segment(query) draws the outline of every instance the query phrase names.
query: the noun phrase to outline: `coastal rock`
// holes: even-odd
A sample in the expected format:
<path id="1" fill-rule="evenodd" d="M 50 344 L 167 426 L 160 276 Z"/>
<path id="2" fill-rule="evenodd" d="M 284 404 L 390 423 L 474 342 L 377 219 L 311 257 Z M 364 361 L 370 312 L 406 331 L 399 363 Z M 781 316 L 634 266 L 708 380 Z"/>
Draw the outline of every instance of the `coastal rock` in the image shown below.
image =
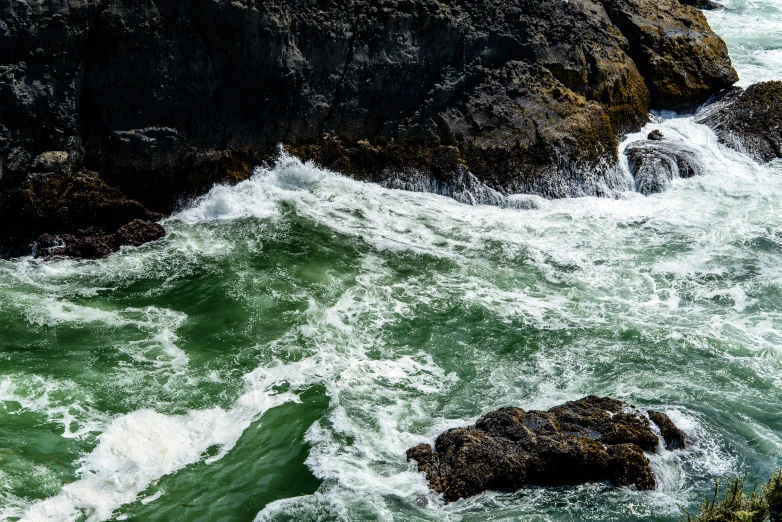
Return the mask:
<path id="1" fill-rule="evenodd" d="M 721 9 L 725 7 L 724 6 L 712 0 L 679 0 L 681 4 L 693 6 L 700 9 L 709 10 Z"/>
<path id="2" fill-rule="evenodd" d="M 704 174 L 705 170 L 699 153 L 681 142 L 666 139 L 661 135 L 653 132 L 648 139 L 629 144 L 625 150 L 631 175 L 634 177 L 636 191 L 646 195 L 663 192 L 669 188 L 675 178 L 688 178 Z"/>
<path id="3" fill-rule="evenodd" d="M 747 153 L 761 164 L 782 157 L 782 81 L 773 81 L 753 85 L 744 90 L 737 88 L 731 89 L 702 109 L 696 116 L 696 121 L 707 125 L 713 129 L 721 142 L 741 152 Z"/>
<path id="4" fill-rule="evenodd" d="M 613 196 L 629 188 L 619 166 L 617 147 L 620 134 L 638 130 L 647 121 L 649 109 L 683 109 L 696 106 L 736 80 L 724 43 L 710 30 L 702 12 L 673 0 L 490 0 L 483 2 L 417 0 L 273 1 L 72 0 L 64 3 L 0 0 L 0 194 L 18 191 L 30 174 L 53 168 L 60 172 L 99 171 L 102 182 L 144 207 L 167 213 L 181 197 L 201 194 L 217 182 L 233 182 L 248 177 L 252 167 L 275 156 L 281 143 L 291 153 L 362 180 L 442 191 L 466 201 L 506 201 L 509 195 L 523 193 L 546 197 Z M 52 222 L 25 235 L 0 235 L 0 250 L 11 251 L 43 232 L 73 233 Z M 107 229 L 99 220 L 89 225 Z"/>
<path id="5" fill-rule="evenodd" d="M 650 410 L 648 413 L 650 419 L 659 429 L 665 443 L 666 449 L 670 450 L 683 449 L 686 445 L 686 434 L 676 426 L 668 416 L 660 412 Z"/>
<path id="6" fill-rule="evenodd" d="M 85 259 L 98 259 L 106 257 L 113 252 L 117 251 L 119 247 L 116 242 L 116 237 L 112 234 L 106 234 L 91 228 L 85 230 L 81 230 L 74 234 L 67 234 L 55 236 L 44 234 L 36 241 L 35 250 L 35 257 L 47 259 L 60 258 Z"/>
<path id="7" fill-rule="evenodd" d="M 630 54 L 642 75 L 646 80 L 651 96 L 652 108 L 665 108 L 683 112 L 693 111 L 718 92 L 733 85 L 739 77 L 733 68 L 724 41 L 712 32 L 703 13 L 688 6 L 683 6 L 676 0 L 662 0 L 651 2 L 644 0 L 603 0 L 606 10 L 614 24 L 621 30 L 628 40 Z"/>
<path id="8" fill-rule="evenodd" d="M 655 479 L 645 452 L 654 452 L 661 441 L 652 429 L 652 422 L 658 426 L 667 446 L 672 449 L 684 446 L 684 434 L 662 413 L 650 412 L 648 416 L 642 411 L 613 399 L 590 396 L 546 411 L 527 411 L 517 408 L 505 408 L 485 415 L 472 426 L 448 430 L 437 438 L 434 450 L 427 443 L 408 449 L 407 458 L 417 462 L 419 471 L 426 473 L 431 489 L 442 494 L 446 501 L 451 502 L 490 490 L 512 492 L 526 485 L 545 486 L 575 485 L 588 482 L 609 481 L 618 486 L 633 486 L 639 489 L 655 488 Z"/>
<path id="9" fill-rule="evenodd" d="M 73 234 L 52 235 L 47 233 L 40 236 L 36 241 L 34 250 L 36 258 L 48 258 L 99 259 L 119 250 L 123 246 L 138 246 L 162 238 L 165 234 L 165 229 L 159 224 L 143 220 L 137 219 L 120 228 L 114 233 L 107 233 L 101 229 L 91 228 L 80 230 Z"/>
<path id="10" fill-rule="evenodd" d="M 72 174 L 69 168 L 48 172 L 36 170 L 28 174 L 20 185 L 0 191 L 0 237 L 9 238 L 0 253 L 8 255 L 28 255 L 41 234 L 66 237 L 73 236 L 74 240 L 86 237 L 96 237 L 112 233 L 135 220 L 156 221 L 162 218 L 162 214 L 152 212 L 139 202 L 125 197 L 118 189 L 108 186 L 95 172 L 81 171 Z M 76 252 L 75 257 L 103 257 L 104 249 L 117 250 L 106 239 L 100 247 L 92 243 L 71 251 Z M 64 256 L 70 255 L 69 250 L 57 253 Z M 95 254 L 83 254 L 77 252 L 92 252 L 93 245 Z M 78 235 L 83 229 L 91 232 Z"/>
<path id="11" fill-rule="evenodd" d="M 155 241 L 165 236 L 165 230 L 160 224 L 138 219 L 137 219 L 118 229 L 115 235 L 118 246 L 140 246 L 148 242 Z"/>
<path id="12" fill-rule="evenodd" d="M 656 141 L 661 141 L 665 139 L 665 138 L 663 134 L 660 130 L 652 130 L 647 136 L 647 140 Z"/>

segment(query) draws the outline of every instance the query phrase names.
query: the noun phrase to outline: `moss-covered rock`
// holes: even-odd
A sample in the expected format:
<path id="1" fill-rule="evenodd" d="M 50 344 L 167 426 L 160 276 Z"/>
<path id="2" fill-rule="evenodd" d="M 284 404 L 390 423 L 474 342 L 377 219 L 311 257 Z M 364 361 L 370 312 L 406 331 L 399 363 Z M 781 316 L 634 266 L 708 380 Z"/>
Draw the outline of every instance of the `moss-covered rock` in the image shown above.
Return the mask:
<path id="1" fill-rule="evenodd" d="M 721 142 L 741 152 L 747 153 L 759 162 L 768 162 L 782 157 L 782 81 L 772 81 L 752 85 L 745 90 L 733 88 L 697 114 L 697 121 L 709 126 L 715 131 Z"/>
<path id="2" fill-rule="evenodd" d="M 517 408 L 504 408 L 481 417 L 473 426 L 449 430 L 437 437 L 434 449 L 426 443 L 407 450 L 407 459 L 417 461 L 419 471 L 426 473 L 430 488 L 439 493 L 449 502 L 475 495 L 488 490 L 512 492 L 526 485 L 549 486 L 573 485 L 588 482 L 609 481 L 619 486 L 634 486 L 640 489 L 654 489 L 655 480 L 645 452 L 655 451 L 660 441 L 653 431 L 649 416 L 639 410 L 610 398 L 587 397 L 581 400 L 564 404 L 546 411 L 527 411 Z M 654 419 L 670 448 L 685 437 L 663 413 L 654 412 Z"/>
<path id="3" fill-rule="evenodd" d="M 629 45 L 629 52 L 646 82 L 651 94 L 651 104 L 653 108 L 692 111 L 704 103 L 713 95 L 737 82 L 739 77 L 733 68 L 724 41 L 711 30 L 703 13 L 676 0 L 601 0 L 611 19 L 627 38 Z"/>

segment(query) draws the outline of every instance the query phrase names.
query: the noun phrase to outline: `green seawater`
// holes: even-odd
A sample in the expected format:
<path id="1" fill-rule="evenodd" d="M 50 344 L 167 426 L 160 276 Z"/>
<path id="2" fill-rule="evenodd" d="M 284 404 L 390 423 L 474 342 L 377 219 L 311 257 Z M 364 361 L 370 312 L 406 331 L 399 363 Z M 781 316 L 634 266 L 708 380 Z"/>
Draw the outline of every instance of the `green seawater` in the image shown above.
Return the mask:
<path id="1" fill-rule="evenodd" d="M 671 191 L 656 196 L 552 201 L 523 196 L 526 209 L 467 206 L 440 196 L 397 191 L 356 182 L 286 157 L 237 187 L 217 187 L 165 221 L 166 239 L 95 262 L 0 260 L 0 521 L 300 521 L 304 520 L 551 521 L 675 521 L 711 492 L 715 477 L 748 473 L 749 482 L 765 480 L 782 462 L 782 164 L 761 165 L 718 145 L 713 134 L 687 117 L 660 116 L 632 141 L 655 129 L 686 141 L 702 153 L 709 175 L 676 183 Z M 640 492 L 597 484 L 557 489 L 527 488 L 513 494 L 490 493 L 445 506 L 403 456 L 406 449 L 500 407 L 546 408 L 591 394 L 614 396 L 633 404 L 665 411 L 693 440 L 688 450 L 650 455 L 659 483 L 655 491 Z M 731 1 L 732 11 L 708 14 L 716 30 L 725 34 L 743 80 L 759 72 L 752 65 L 768 59 L 781 70 L 768 29 L 750 38 L 755 18 L 780 31 L 782 15 L 777 1 Z"/>

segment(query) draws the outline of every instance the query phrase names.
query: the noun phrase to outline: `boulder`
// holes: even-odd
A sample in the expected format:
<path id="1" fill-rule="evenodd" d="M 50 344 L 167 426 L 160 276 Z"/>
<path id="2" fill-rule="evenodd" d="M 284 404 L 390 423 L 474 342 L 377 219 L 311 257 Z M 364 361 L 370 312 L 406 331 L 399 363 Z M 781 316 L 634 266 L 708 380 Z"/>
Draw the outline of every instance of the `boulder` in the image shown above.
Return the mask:
<path id="1" fill-rule="evenodd" d="M 665 443 L 666 449 L 670 450 L 683 449 L 686 444 L 686 436 L 673 422 L 668 416 L 660 412 L 650 410 L 648 413 L 649 418 L 658 428 Z"/>
<path id="2" fill-rule="evenodd" d="M 628 40 L 630 54 L 642 75 L 647 81 L 653 108 L 664 108 L 684 112 L 694 111 L 713 95 L 737 82 L 739 77 L 733 68 L 724 41 L 711 31 L 703 13 L 691 7 L 682 5 L 676 0 L 660 0 L 653 2 L 645 0 L 602 0 L 607 12 L 616 26 L 621 30 Z"/>
<path id="3" fill-rule="evenodd" d="M 752 85 L 745 90 L 738 88 L 731 89 L 716 98 L 696 115 L 696 121 L 712 128 L 721 142 L 741 152 L 747 153 L 757 161 L 763 163 L 782 157 L 782 81 L 772 81 Z"/>
<path id="4" fill-rule="evenodd" d="M 137 219 L 121 227 L 115 234 L 117 246 L 140 246 L 146 243 L 157 240 L 165 236 L 165 230 L 160 224 L 138 219 Z"/>
<path id="5" fill-rule="evenodd" d="M 648 139 L 631 143 L 624 149 L 628 160 L 628 166 L 635 183 L 635 190 L 645 195 L 663 192 L 669 188 L 675 178 L 687 178 L 704 174 L 705 170 L 700 154 L 695 150 L 681 142 L 665 139 L 659 131 L 653 131 Z"/>
<path id="6" fill-rule="evenodd" d="M 590 396 L 546 411 L 527 411 L 517 408 L 504 408 L 481 417 L 473 426 L 449 430 L 437 437 L 434 449 L 426 443 L 407 450 L 407 459 L 417 461 L 419 471 L 426 473 L 431 489 L 441 494 L 448 503 L 490 490 L 513 492 L 526 485 L 543 486 L 559 486 L 608 481 L 617 486 L 631 486 L 640 489 L 653 489 L 656 483 L 649 461 L 644 452 L 656 452 L 661 442 L 653 427 L 658 426 L 668 448 L 684 447 L 685 436 L 664 413 L 643 411 L 613 399 Z"/>
<path id="7" fill-rule="evenodd" d="M 701 9 L 706 10 L 710 10 L 721 9 L 725 7 L 719 3 L 712 0 L 678 0 L 684 5 L 689 5 Z"/>

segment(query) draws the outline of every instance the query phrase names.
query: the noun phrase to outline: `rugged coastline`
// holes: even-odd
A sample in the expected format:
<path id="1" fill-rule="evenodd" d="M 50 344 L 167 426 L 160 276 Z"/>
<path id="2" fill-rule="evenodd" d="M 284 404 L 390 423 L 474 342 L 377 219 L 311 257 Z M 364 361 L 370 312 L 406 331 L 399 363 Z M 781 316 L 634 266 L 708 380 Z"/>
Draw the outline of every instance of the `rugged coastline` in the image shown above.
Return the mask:
<path id="1" fill-rule="evenodd" d="M 549 522 L 726 522 L 782 522 L 782 228 L 782 53 L 782 1 L 724 0 L 725 9 L 705 13 L 714 33 L 725 39 L 739 83 L 695 95 L 707 74 L 674 51 L 675 23 L 711 2 L 679 0 L 687 9 L 639 1 L 561 2 L 370 2 L 342 0 L 200 2 L 15 0 L 0 16 L 0 131 L 0 244 L 0 519 L 12 521 L 139 520 L 163 522 L 321 520 L 545 520 Z M 576 73 L 608 75 L 621 56 L 603 52 L 615 37 L 647 94 L 636 125 L 617 124 L 637 109 L 575 89 Z M 685 75 L 693 107 L 642 64 L 662 66 L 665 53 Z M 377 112 L 391 119 L 375 134 L 361 134 Z M 312 135 L 296 112 L 312 101 Z M 583 138 L 592 121 L 611 132 Z M 426 77 L 421 71 L 439 62 L 449 66 Z M 58 71 L 74 87 L 60 93 Z M 524 148 L 531 124 L 537 149 Z M 469 64 L 444 52 L 453 44 Z M 511 52 L 518 41 L 526 45 L 523 59 Z M 281 120 L 285 99 L 291 120 Z"/>
<path id="2" fill-rule="evenodd" d="M 27 254 L 39 234 L 76 234 L 91 227 L 99 234 L 113 234 L 126 223 L 172 209 L 181 198 L 203 193 L 215 183 L 245 179 L 253 166 L 273 157 L 280 143 L 294 154 L 355 178 L 413 190 L 432 190 L 476 203 L 489 202 L 497 195 L 524 193 L 547 197 L 608 196 L 632 188 L 618 166 L 617 145 L 622 134 L 640 129 L 650 110 L 692 111 L 737 80 L 726 47 L 697 8 L 674 1 L 630 0 L 454 3 L 408 0 L 325 2 L 151 2 L 141 5 L 127 1 L 73 2 L 56 8 L 44 3 L 0 1 L 0 48 L 5 51 L 0 73 L 0 249 L 6 254 Z M 76 216 L 68 198 L 76 175 L 96 178 L 86 198 L 98 202 L 118 201 L 111 218 Z M 486 201 L 463 194 L 488 193 Z"/>

